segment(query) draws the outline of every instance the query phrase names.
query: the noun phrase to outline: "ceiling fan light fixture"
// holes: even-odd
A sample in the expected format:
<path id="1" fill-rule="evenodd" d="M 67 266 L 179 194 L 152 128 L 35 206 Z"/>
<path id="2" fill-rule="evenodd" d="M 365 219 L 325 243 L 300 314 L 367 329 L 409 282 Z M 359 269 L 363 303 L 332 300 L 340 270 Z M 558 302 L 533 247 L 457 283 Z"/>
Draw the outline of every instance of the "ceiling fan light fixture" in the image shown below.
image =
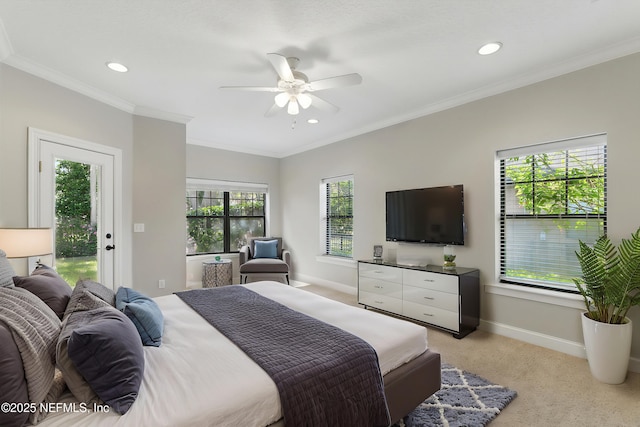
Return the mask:
<path id="1" fill-rule="evenodd" d="M 494 53 L 495 53 L 502 48 L 502 43 L 500 42 L 491 42 L 485 44 L 479 48 L 478 53 L 481 55 L 490 55 Z"/>
<path id="2" fill-rule="evenodd" d="M 299 114 L 299 108 L 298 103 L 295 98 L 296 97 L 292 97 L 288 105 L 288 109 L 287 110 L 288 114 L 292 115 L 296 115 Z"/>
<path id="3" fill-rule="evenodd" d="M 303 93 L 297 95 L 297 101 L 302 108 L 306 109 L 310 107 L 312 102 L 312 98 L 308 95 Z"/>
<path id="4" fill-rule="evenodd" d="M 274 100 L 276 105 L 281 108 L 285 106 L 289 102 L 290 98 L 289 94 L 285 93 L 287 92 L 282 92 L 275 96 L 275 100 Z"/>

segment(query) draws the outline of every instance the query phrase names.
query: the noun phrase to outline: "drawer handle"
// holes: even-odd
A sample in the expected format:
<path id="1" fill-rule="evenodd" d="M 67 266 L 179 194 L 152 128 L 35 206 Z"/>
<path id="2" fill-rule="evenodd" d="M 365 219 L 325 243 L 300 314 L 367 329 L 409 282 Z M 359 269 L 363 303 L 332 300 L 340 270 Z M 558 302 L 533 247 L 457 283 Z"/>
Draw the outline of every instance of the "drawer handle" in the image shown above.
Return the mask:
<path id="1" fill-rule="evenodd" d="M 374 285 L 374 288 L 380 289 L 384 289 L 384 286 L 378 285 Z"/>
<path id="2" fill-rule="evenodd" d="M 374 272 L 374 273 L 378 274 L 382 274 L 383 272 L 384 271 L 376 270 L 372 272 Z"/>
<path id="3" fill-rule="evenodd" d="M 373 301 L 378 304 L 383 304 L 383 301 L 379 301 L 375 300 Z"/>
<path id="4" fill-rule="evenodd" d="M 423 315 L 430 317 L 432 317 L 435 315 L 427 313 L 423 313 Z"/>
<path id="5" fill-rule="evenodd" d="M 435 282 L 435 280 L 433 279 L 424 279 L 425 282 Z"/>
<path id="6" fill-rule="evenodd" d="M 422 298 L 429 300 L 435 300 L 435 298 L 433 297 L 429 297 L 425 296 Z"/>

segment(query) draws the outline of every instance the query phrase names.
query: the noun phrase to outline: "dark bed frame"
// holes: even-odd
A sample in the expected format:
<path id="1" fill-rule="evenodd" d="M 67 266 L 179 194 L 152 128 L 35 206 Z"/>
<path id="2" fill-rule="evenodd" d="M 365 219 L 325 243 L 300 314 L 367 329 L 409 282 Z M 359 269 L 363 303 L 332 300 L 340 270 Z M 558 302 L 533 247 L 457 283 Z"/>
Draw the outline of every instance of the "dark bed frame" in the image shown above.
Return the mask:
<path id="1" fill-rule="evenodd" d="M 439 353 L 428 350 L 418 357 L 383 376 L 385 393 L 392 425 L 412 411 L 421 403 L 441 388 L 441 360 Z M 281 419 L 267 427 L 284 427 L 283 419 Z"/>
<path id="2" fill-rule="evenodd" d="M 440 354 L 428 350 L 421 355 L 400 367 L 390 372 L 383 377 L 387 403 L 392 422 L 392 424 L 398 421 L 413 410 L 426 399 L 441 388 L 441 365 Z"/>

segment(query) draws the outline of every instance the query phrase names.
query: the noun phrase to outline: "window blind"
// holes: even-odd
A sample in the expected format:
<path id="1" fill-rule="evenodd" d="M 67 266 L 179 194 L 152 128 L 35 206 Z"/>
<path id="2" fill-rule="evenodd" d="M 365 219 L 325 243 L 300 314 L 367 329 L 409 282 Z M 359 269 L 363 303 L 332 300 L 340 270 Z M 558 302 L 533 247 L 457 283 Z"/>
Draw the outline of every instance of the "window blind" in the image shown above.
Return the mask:
<path id="1" fill-rule="evenodd" d="M 236 182 L 232 181 L 214 180 L 195 178 L 187 178 L 186 185 L 187 190 L 233 192 L 264 193 L 268 193 L 268 185 L 263 183 Z"/>
<path id="2" fill-rule="evenodd" d="M 325 227 L 325 254 L 329 255 L 347 257 L 352 257 L 353 251 L 353 176 L 343 176 L 341 177 L 328 178 L 322 180 L 325 199 L 325 215 L 324 219 Z"/>
<path id="3" fill-rule="evenodd" d="M 497 152 L 500 174 L 500 280 L 505 281 L 575 291 L 573 278 L 582 275 L 575 253 L 581 241 L 591 245 L 600 235 L 606 234 L 606 135 L 603 134 L 501 151 Z"/>

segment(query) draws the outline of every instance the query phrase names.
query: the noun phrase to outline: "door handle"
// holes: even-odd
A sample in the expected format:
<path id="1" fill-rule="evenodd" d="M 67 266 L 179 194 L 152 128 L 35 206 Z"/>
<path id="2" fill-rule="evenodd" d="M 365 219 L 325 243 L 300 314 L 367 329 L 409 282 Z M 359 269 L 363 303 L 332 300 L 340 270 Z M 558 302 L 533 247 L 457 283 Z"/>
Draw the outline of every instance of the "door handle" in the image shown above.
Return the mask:
<path id="1" fill-rule="evenodd" d="M 113 250 L 115 249 L 115 245 L 108 245 L 104 248 L 108 251 Z"/>

